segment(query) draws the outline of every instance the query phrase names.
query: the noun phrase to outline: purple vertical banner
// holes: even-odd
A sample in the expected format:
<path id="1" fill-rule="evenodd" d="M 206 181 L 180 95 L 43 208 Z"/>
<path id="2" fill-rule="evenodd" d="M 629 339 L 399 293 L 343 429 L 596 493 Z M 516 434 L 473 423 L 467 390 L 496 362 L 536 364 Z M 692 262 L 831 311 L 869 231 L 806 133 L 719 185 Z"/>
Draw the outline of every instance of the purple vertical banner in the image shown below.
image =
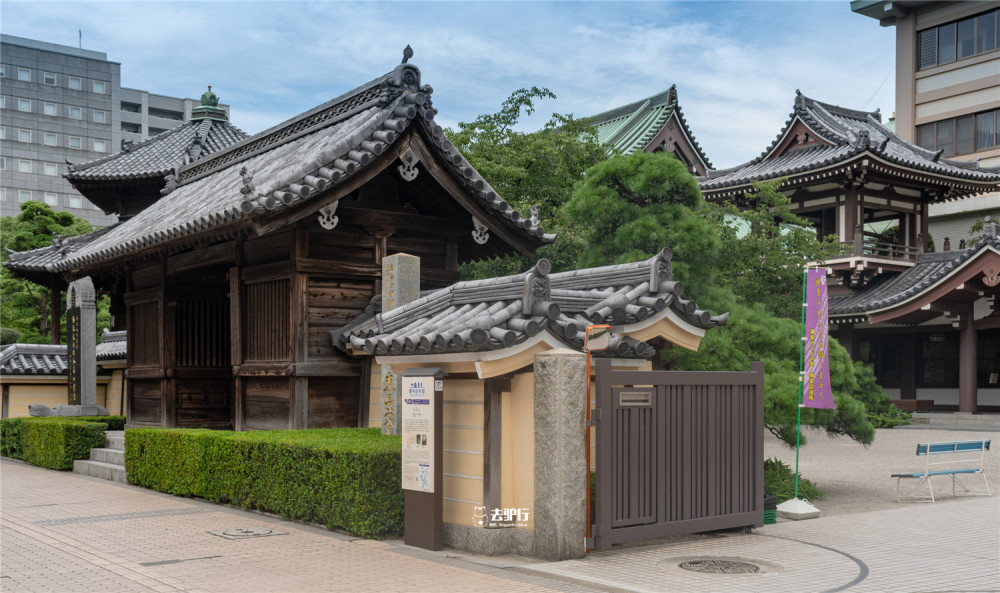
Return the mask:
<path id="1" fill-rule="evenodd" d="M 829 409 L 835 408 L 829 376 L 828 343 L 828 306 L 826 272 L 825 268 L 808 269 L 806 274 L 804 346 L 805 350 L 804 357 L 802 405 L 806 407 Z"/>

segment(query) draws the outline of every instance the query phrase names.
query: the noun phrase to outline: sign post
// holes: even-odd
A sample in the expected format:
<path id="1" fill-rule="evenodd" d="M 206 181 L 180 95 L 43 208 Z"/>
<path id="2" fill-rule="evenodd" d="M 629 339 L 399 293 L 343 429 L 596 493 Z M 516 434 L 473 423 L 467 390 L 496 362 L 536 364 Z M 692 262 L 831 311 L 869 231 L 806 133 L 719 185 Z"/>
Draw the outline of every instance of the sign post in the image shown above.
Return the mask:
<path id="1" fill-rule="evenodd" d="M 443 449 L 442 436 L 443 414 L 443 382 L 444 372 L 438 368 L 417 368 L 408 370 L 402 375 L 401 386 L 402 486 L 404 493 L 404 543 L 429 550 L 443 550 L 443 508 L 442 475 Z"/>

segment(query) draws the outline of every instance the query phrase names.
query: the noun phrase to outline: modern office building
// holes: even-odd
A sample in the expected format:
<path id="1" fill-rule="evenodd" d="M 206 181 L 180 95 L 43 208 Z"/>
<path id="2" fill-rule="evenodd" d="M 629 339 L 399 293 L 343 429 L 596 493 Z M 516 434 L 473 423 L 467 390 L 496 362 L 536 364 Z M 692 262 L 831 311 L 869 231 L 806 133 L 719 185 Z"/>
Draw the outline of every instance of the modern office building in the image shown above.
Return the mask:
<path id="1" fill-rule="evenodd" d="M 77 164 L 108 156 L 122 149 L 124 142 L 139 142 L 190 120 L 191 110 L 200 104 L 200 100 L 175 98 L 121 87 L 120 63 L 108 60 L 106 53 L 60 45 L 3 34 L 0 38 L 0 216 L 16 216 L 22 203 L 31 200 L 47 203 L 57 210 L 70 212 L 89 221 L 96 226 L 105 226 L 116 221 L 115 215 L 107 215 L 87 200 L 64 178 L 70 163 Z M 218 105 L 228 113 L 228 106 Z"/>
<path id="2" fill-rule="evenodd" d="M 851 3 L 853 12 L 879 20 L 881 26 L 895 26 L 896 40 L 896 124 L 895 131 L 899 136 L 924 148 L 940 152 L 940 157 L 963 161 L 979 161 L 981 167 L 1000 167 L 1000 2 L 968 1 L 964 2 L 856 0 Z M 987 214 L 1000 218 L 1000 193 L 930 205 L 930 234 L 940 251 L 947 236 L 951 246 L 956 247 L 963 241 L 971 242 L 970 227 Z"/>

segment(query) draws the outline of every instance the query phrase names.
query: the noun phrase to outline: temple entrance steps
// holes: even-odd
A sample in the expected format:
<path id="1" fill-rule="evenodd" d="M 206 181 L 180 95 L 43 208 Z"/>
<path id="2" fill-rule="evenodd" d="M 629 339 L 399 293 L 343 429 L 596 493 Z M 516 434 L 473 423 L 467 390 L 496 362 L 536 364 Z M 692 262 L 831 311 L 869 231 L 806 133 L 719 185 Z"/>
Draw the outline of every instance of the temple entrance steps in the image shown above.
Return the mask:
<path id="1" fill-rule="evenodd" d="M 106 447 L 90 449 L 90 460 L 74 460 L 73 472 L 122 483 L 127 483 L 124 456 L 124 431 L 106 431 Z"/>
<path id="2" fill-rule="evenodd" d="M 913 412 L 910 425 L 916 428 L 929 428 L 979 430 L 1000 431 L 1000 414 L 994 413 L 965 414 L 953 412 Z"/>

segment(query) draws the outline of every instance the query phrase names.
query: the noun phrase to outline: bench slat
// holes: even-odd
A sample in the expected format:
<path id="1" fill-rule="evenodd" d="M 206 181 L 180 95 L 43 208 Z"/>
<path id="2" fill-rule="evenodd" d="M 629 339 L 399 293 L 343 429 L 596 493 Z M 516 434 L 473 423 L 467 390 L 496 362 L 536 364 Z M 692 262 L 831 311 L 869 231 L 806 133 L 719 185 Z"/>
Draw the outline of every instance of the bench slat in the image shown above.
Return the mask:
<path id="1" fill-rule="evenodd" d="M 891 475 L 891 477 L 904 478 L 922 478 L 928 476 L 956 474 L 973 473 L 981 473 L 982 469 L 957 469 L 955 470 L 942 470 L 924 473 L 904 473 Z"/>
<path id="2" fill-rule="evenodd" d="M 933 443 L 921 443 L 917 445 L 916 455 L 935 455 L 961 452 L 980 451 L 988 451 L 990 448 L 991 440 L 978 440 L 974 441 L 941 442 Z"/>

